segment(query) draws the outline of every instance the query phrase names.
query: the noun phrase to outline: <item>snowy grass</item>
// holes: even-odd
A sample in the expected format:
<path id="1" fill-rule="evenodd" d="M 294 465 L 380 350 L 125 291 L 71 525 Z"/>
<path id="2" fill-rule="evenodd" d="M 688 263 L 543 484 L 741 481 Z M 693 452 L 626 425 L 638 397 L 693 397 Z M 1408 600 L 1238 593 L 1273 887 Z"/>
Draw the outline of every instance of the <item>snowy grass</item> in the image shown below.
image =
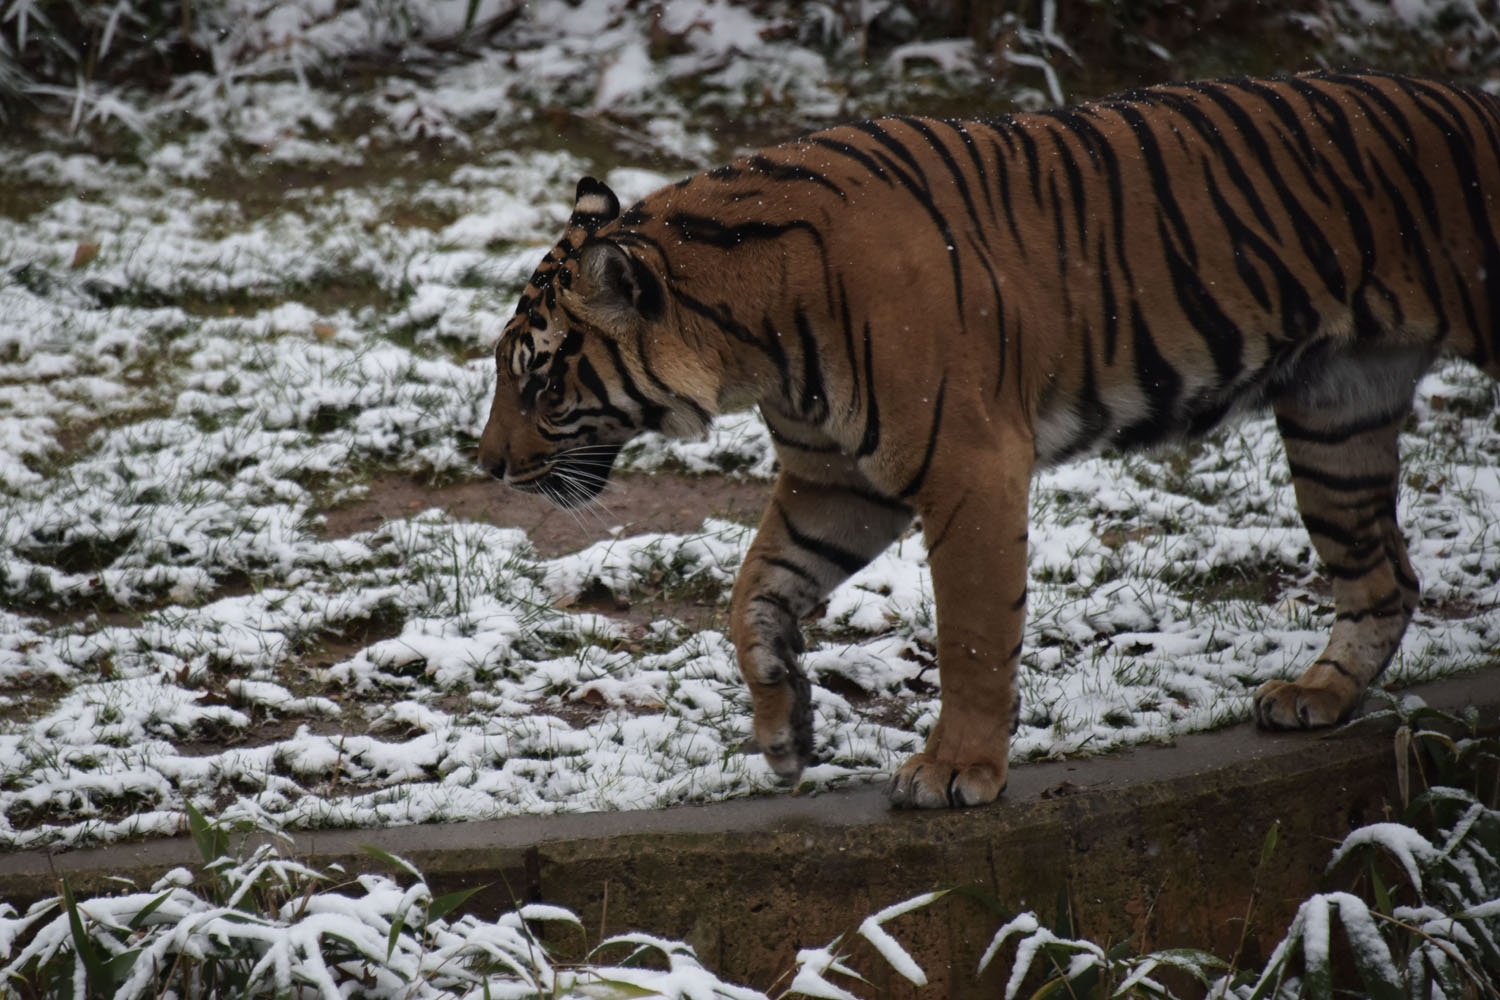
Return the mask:
<path id="1" fill-rule="evenodd" d="M 682 51 L 636 65 L 626 56 L 643 36 L 644 12 L 605 0 L 533 5 L 507 47 L 344 94 L 258 74 L 182 77 L 165 98 L 133 104 L 147 135 L 118 157 L 61 136 L 1 153 L 0 270 L 0 849 L 97 843 L 184 830 L 188 810 L 306 828 L 657 806 L 770 791 L 775 781 L 759 757 L 742 752 L 750 713 L 726 635 L 666 618 L 641 628 L 574 608 L 581 594 L 686 595 L 723 607 L 752 530 L 716 519 L 687 534 L 607 537 L 578 553 L 543 558 L 518 529 L 464 521 L 435 509 L 345 537 L 327 537 L 324 513 L 363 496 L 374 476 L 396 472 L 440 485 L 476 477 L 472 454 L 492 390 L 490 350 L 525 278 L 565 221 L 577 176 L 600 172 L 628 201 L 677 176 L 653 167 L 706 163 L 729 152 L 700 123 L 720 118 L 806 120 L 860 110 L 820 49 L 784 40 L 705 2 L 712 32 L 671 21 Z M 1084 461 L 1041 476 L 1034 494 L 1031 600 L 1016 760 L 1103 751 L 1247 718 L 1250 692 L 1265 679 L 1295 674 L 1319 649 L 1331 617 L 1271 425 L 1259 419 L 1172 454 Z M 1404 520 L 1427 597 L 1388 678 L 1398 685 L 1492 665 L 1500 616 L 1500 540 L 1492 524 L 1500 440 L 1490 382 L 1458 365 L 1427 378 L 1405 440 Z M 811 787 L 877 779 L 920 745 L 938 707 L 931 587 L 920 537 L 911 535 L 854 577 L 809 625 L 817 739 Z M 769 478 L 775 469 L 766 429 L 753 414 L 729 414 L 699 443 L 638 442 L 622 459 L 630 468 Z M 538 107 L 588 107 L 587 124 L 610 141 L 588 156 L 543 143 Z M 863 101 L 920 89 L 896 61 L 861 79 Z"/>

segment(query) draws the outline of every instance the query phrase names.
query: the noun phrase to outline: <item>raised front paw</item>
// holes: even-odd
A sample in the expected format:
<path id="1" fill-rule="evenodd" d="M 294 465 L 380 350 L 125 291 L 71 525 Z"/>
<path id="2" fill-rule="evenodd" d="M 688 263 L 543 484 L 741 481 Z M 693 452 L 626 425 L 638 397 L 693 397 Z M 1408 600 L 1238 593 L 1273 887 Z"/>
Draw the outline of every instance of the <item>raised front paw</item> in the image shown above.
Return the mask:
<path id="1" fill-rule="evenodd" d="M 769 765 L 781 781 L 793 785 L 797 783 L 811 755 L 814 743 L 810 681 L 793 664 L 774 683 L 757 685 L 752 691 L 755 714 L 753 729 L 754 739 Z"/>
<path id="2" fill-rule="evenodd" d="M 1257 724 L 1262 728 L 1275 730 L 1312 728 L 1331 726 L 1341 721 L 1353 709 L 1354 704 L 1348 703 L 1344 694 L 1308 684 L 1275 680 L 1264 683 L 1254 696 L 1254 713 Z"/>
<path id="3" fill-rule="evenodd" d="M 952 808 L 981 805 L 994 801 L 1003 791 L 1006 780 L 1005 763 L 975 763 L 962 765 L 920 752 L 907 760 L 895 773 L 887 789 L 887 794 L 894 806 L 918 808 Z"/>

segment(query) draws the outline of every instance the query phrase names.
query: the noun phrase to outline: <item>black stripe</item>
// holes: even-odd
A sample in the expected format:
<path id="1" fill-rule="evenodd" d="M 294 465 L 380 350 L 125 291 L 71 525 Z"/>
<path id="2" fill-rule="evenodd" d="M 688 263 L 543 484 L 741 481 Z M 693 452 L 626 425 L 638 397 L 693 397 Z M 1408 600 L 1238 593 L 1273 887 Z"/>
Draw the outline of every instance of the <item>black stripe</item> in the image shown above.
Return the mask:
<path id="1" fill-rule="evenodd" d="M 1355 492 L 1380 491 L 1385 492 L 1394 490 L 1396 477 L 1394 473 L 1380 473 L 1369 475 L 1342 475 L 1289 460 L 1289 468 L 1294 478 L 1306 479 L 1328 490 L 1339 492 Z"/>
<path id="2" fill-rule="evenodd" d="M 1159 441 L 1176 430 L 1176 409 L 1182 386 L 1181 376 L 1159 351 L 1137 301 L 1131 302 L 1132 345 L 1135 364 L 1136 381 L 1147 402 L 1147 414 L 1134 424 L 1117 432 L 1113 438 L 1118 447 L 1127 448 Z"/>
<path id="3" fill-rule="evenodd" d="M 1371 181 L 1364 168 L 1361 146 L 1353 134 L 1344 106 L 1340 100 L 1307 80 L 1295 78 L 1287 79 L 1286 84 L 1303 96 L 1314 109 L 1313 120 L 1317 121 L 1340 154 L 1348 170 L 1360 183 L 1367 195 L 1371 192 Z"/>
<path id="4" fill-rule="evenodd" d="M 820 173 L 804 166 L 778 162 L 763 154 L 756 154 L 747 161 L 748 167 L 758 173 L 778 181 L 806 182 L 815 184 L 828 190 L 835 194 L 842 200 L 847 200 L 847 195 L 841 187 Z"/>
<path id="5" fill-rule="evenodd" d="M 1040 208 L 1042 201 L 1040 183 L 1040 167 L 1037 146 L 1025 127 L 1018 120 L 1010 119 L 1006 122 L 1010 127 L 1011 133 L 1015 136 L 1021 148 L 1025 161 L 1028 179 L 1034 203 Z"/>
<path id="6" fill-rule="evenodd" d="M 1376 535 L 1370 534 L 1369 530 L 1381 519 L 1381 515 L 1370 515 L 1347 527 L 1304 511 L 1302 515 L 1303 523 L 1309 533 L 1321 535 L 1346 549 L 1351 557 L 1358 558 L 1364 555 L 1373 548 L 1381 545 L 1381 539 Z"/>
<path id="7" fill-rule="evenodd" d="M 1086 191 L 1081 171 L 1070 147 L 1058 134 L 1049 130 L 1058 154 L 1057 159 L 1061 160 L 1068 183 L 1070 198 L 1072 202 L 1080 248 L 1086 248 L 1087 224 L 1087 206 Z"/>
<path id="8" fill-rule="evenodd" d="M 939 209 L 932 197 L 931 187 L 917 160 L 908 149 L 877 122 L 869 121 L 856 123 L 851 126 L 864 132 L 910 166 L 910 173 L 888 157 L 876 152 L 876 158 L 884 162 L 888 170 L 927 213 L 944 242 L 953 277 L 957 310 L 962 315 L 964 298 L 960 255 L 945 213 Z"/>
<path id="9" fill-rule="evenodd" d="M 1229 386 L 1242 369 L 1243 337 L 1238 327 L 1220 307 L 1207 287 L 1194 263 L 1180 256 L 1167 235 L 1164 224 L 1158 219 L 1158 229 L 1177 301 L 1188 321 L 1199 334 L 1214 361 L 1219 387 Z"/>
<path id="10" fill-rule="evenodd" d="M 1246 249 L 1251 251 L 1276 279 L 1283 340 L 1290 342 L 1300 342 L 1317 329 L 1320 319 L 1306 288 L 1286 265 L 1283 256 L 1249 227 L 1223 196 L 1207 162 L 1204 162 L 1205 184 L 1213 205 L 1231 241 L 1235 254 L 1236 268 L 1242 280 L 1263 307 L 1270 309 L 1270 299 L 1257 271 L 1245 254 Z"/>
<path id="11" fill-rule="evenodd" d="M 1356 680 L 1355 676 L 1339 662 L 1330 658 L 1319 658 L 1313 662 L 1312 666 L 1331 666 L 1340 674 L 1345 677 L 1352 680 Z"/>
<path id="12" fill-rule="evenodd" d="M 667 411 L 665 407 L 651 400 L 641 392 L 623 361 L 619 345 L 613 339 L 605 337 L 600 339 L 609 357 L 616 376 L 623 391 L 641 410 L 645 424 L 654 429 L 659 428 Z"/>
<path id="13" fill-rule="evenodd" d="M 995 206 L 989 182 L 989 173 L 986 169 L 974 138 L 970 133 L 965 122 L 951 122 L 945 121 L 940 124 L 945 124 L 959 136 L 969 157 L 986 202 L 989 219 L 995 216 Z"/>
<path id="14" fill-rule="evenodd" d="M 1231 182 L 1249 207 L 1257 221 L 1273 240 L 1280 242 L 1281 237 L 1260 195 L 1258 185 L 1245 170 L 1238 155 L 1229 148 L 1216 122 L 1201 108 L 1196 100 L 1185 95 L 1163 94 L 1164 103 L 1178 112 L 1198 133 L 1201 138 L 1216 152 L 1218 164 L 1224 168 Z"/>
<path id="15" fill-rule="evenodd" d="M 934 408 L 934 413 L 927 444 L 921 464 L 911 480 L 897 495 L 900 499 L 905 499 L 917 493 L 921 488 L 929 471 L 941 427 L 941 423 L 946 387 L 946 374 L 939 385 Z"/>
<path id="16" fill-rule="evenodd" d="M 1341 444 L 1357 436 L 1387 427 L 1404 418 L 1408 408 L 1404 403 L 1399 410 L 1372 415 L 1347 423 L 1320 429 L 1309 428 L 1281 414 L 1276 415 L 1277 427 L 1283 439 L 1330 445 Z"/>
<path id="17" fill-rule="evenodd" d="M 752 221 L 730 224 L 714 218 L 694 213 L 680 212 L 665 217 L 663 224 L 677 231 L 684 243 L 702 243 L 718 249 L 732 249 L 750 241 L 775 240 L 791 232 L 802 232 L 810 235 L 821 251 L 824 246 L 822 235 L 814 224 L 806 220 L 793 220 L 782 223 Z"/>
<path id="18" fill-rule="evenodd" d="M 930 561 L 932 556 L 943 544 L 949 536 L 949 532 L 956 518 L 968 501 L 969 495 L 966 491 L 965 494 L 953 508 L 944 522 L 942 527 L 935 532 L 927 532 L 927 556 Z"/>
<path id="19" fill-rule="evenodd" d="M 995 157 L 996 166 L 994 172 L 1007 225 L 1013 241 L 1013 245 L 1024 261 L 1026 254 L 1026 243 L 1021 238 L 1018 230 L 1010 186 L 1011 165 L 1006 151 L 1001 149 L 999 143 L 995 141 L 995 135 L 1005 141 L 1008 149 L 1013 149 L 1014 145 L 1007 134 L 986 123 L 992 137 L 990 143 L 991 150 Z"/>
<path id="20" fill-rule="evenodd" d="M 763 592 L 755 595 L 751 600 L 754 602 L 769 605 L 794 620 L 801 616 L 786 599 L 777 594 L 768 592 Z"/>
<path id="21" fill-rule="evenodd" d="M 1388 559 L 1384 551 L 1379 551 L 1364 563 L 1348 564 L 1330 562 L 1325 560 L 1323 568 L 1327 575 L 1338 580 L 1358 580 L 1388 565 Z"/>
<path id="22" fill-rule="evenodd" d="M 1348 611 L 1338 612 L 1335 616 L 1336 621 L 1360 622 L 1368 618 L 1385 618 L 1402 616 L 1406 614 L 1401 592 L 1397 590 L 1393 590 L 1364 609 L 1357 611 Z"/>
<path id="23" fill-rule="evenodd" d="M 800 548 L 837 567 L 847 576 L 864 567 L 869 561 L 869 557 L 815 537 L 799 530 L 792 522 L 787 512 L 779 503 L 774 503 L 789 540 Z"/>
<path id="24" fill-rule="evenodd" d="M 811 444 L 788 437 L 784 432 L 776 427 L 771 421 L 767 420 L 766 425 L 769 435 L 778 446 L 793 448 L 800 451 L 816 454 L 829 454 L 841 451 L 839 446 L 833 443 L 817 444 Z"/>
<path id="25" fill-rule="evenodd" d="M 1435 236 L 1442 234 L 1435 194 L 1426 172 L 1416 159 L 1412 127 L 1402 108 L 1383 90 L 1364 79 L 1354 78 L 1341 81 L 1357 93 L 1369 98 L 1395 127 L 1388 130 L 1377 114 L 1361 102 L 1368 122 L 1381 138 L 1400 167 L 1407 183 L 1416 193 L 1429 227 Z"/>
<path id="26" fill-rule="evenodd" d="M 1096 279 L 1101 297 L 1101 307 L 1104 326 L 1104 361 L 1106 368 L 1114 365 L 1119 339 L 1119 315 L 1105 241 L 1101 240 L 1098 245 L 1097 260 L 1096 266 L 1098 271 Z"/>
<path id="27" fill-rule="evenodd" d="M 873 351 L 870 326 L 866 321 L 863 332 L 864 362 L 864 376 L 866 397 L 864 419 L 864 428 L 861 443 L 856 453 L 857 458 L 867 457 L 878 449 L 880 438 L 880 426 L 877 393 L 873 371 Z"/>
<path id="28" fill-rule="evenodd" d="M 1284 141 L 1289 133 L 1297 148 L 1291 159 L 1302 169 L 1304 177 L 1308 180 L 1310 190 L 1321 200 L 1328 203 L 1327 196 L 1318 184 L 1310 168 L 1322 161 L 1303 125 L 1303 118 L 1280 91 L 1260 81 L 1248 78 L 1240 78 L 1232 84 L 1234 88 L 1260 98 L 1282 124 L 1286 132 L 1281 135 Z"/>
<path id="29" fill-rule="evenodd" d="M 828 407 L 821 369 L 818 343 L 805 310 L 799 303 L 794 312 L 794 322 L 799 339 L 802 353 L 803 373 L 800 406 L 800 414 L 803 419 L 820 423 L 827 419 Z"/>
<path id="30" fill-rule="evenodd" d="M 840 317 L 841 331 L 844 343 L 847 362 L 849 397 L 845 405 L 848 413 L 852 415 L 858 405 L 859 399 L 859 388 L 857 374 L 859 365 L 857 361 L 849 299 L 842 275 L 836 281 Z"/>
<path id="31" fill-rule="evenodd" d="M 1473 138 L 1459 113 L 1438 89 L 1408 80 L 1407 85 L 1442 108 L 1452 119 L 1463 139 L 1450 128 L 1445 128 L 1439 116 L 1414 97 L 1413 102 L 1420 111 L 1442 130 L 1449 149 L 1448 166 L 1456 173 L 1455 184 L 1463 193 L 1467 217 L 1483 249 L 1485 280 L 1489 312 L 1486 318 L 1492 340 L 1492 350 L 1500 353 L 1500 279 L 1500 246 L 1490 225 L 1490 208 L 1488 200 L 1495 192 L 1483 190 L 1472 150 Z M 1475 329 L 1476 346 L 1484 335 L 1484 329 Z M 1500 153 L 1493 156 L 1500 162 Z"/>
<path id="32" fill-rule="evenodd" d="M 614 419 L 623 424 L 628 425 L 632 423 L 626 414 L 611 403 L 607 386 L 586 356 L 579 359 L 575 369 L 578 380 L 599 402 L 598 406 L 590 410 L 580 412 L 578 416 L 601 416 Z"/>
<path id="33" fill-rule="evenodd" d="M 968 236 L 972 259 L 980 265 L 986 278 L 995 303 L 995 318 L 998 337 L 998 349 L 996 353 L 996 369 L 995 378 L 997 396 L 1003 386 L 1008 362 L 1008 332 L 1006 324 L 1005 307 L 1000 288 L 1000 277 L 995 267 L 988 244 L 982 239 L 980 234 L 970 232 Z"/>
<path id="34" fill-rule="evenodd" d="M 762 316 L 762 334 L 763 352 L 767 354 L 780 378 L 780 396 L 790 402 L 792 391 L 790 371 L 786 353 L 781 343 L 781 338 L 775 324 L 769 316 Z"/>
<path id="35" fill-rule="evenodd" d="M 898 119 L 923 136 L 946 168 L 953 181 L 954 185 L 964 203 L 970 221 L 976 229 L 982 231 L 984 225 L 970 192 L 969 185 L 952 153 L 942 142 L 924 119 L 907 117 Z M 929 183 L 926 187 L 931 190 Z"/>
<path id="36" fill-rule="evenodd" d="M 810 141 L 815 144 L 851 159 L 863 166 L 870 173 L 880 179 L 890 182 L 885 170 L 879 163 L 860 148 L 848 143 L 823 136 L 814 136 Z"/>
<path id="37" fill-rule="evenodd" d="M 1073 314 L 1073 306 L 1071 290 L 1072 284 L 1068 277 L 1068 249 L 1067 236 L 1063 218 L 1064 211 L 1063 202 L 1058 193 L 1055 176 L 1048 174 L 1048 192 L 1052 202 L 1052 224 L 1054 231 L 1055 255 L 1059 278 L 1058 285 L 1062 291 L 1062 307 L 1064 330 L 1070 326 Z"/>
<path id="38" fill-rule="evenodd" d="M 1149 120 L 1138 108 L 1126 104 L 1119 107 L 1121 117 L 1135 134 L 1154 189 L 1155 203 L 1165 214 L 1188 262 L 1194 269 L 1198 266 L 1198 260 L 1190 228 L 1174 195 L 1170 172 L 1166 165 Z"/>
<path id="39" fill-rule="evenodd" d="M 767 564 L 784 570 L 801 579 L 813 587 L 815 593 L 820 595 L 824 592 L 822 583 L 812 572 L 789 560 L 776 556 L 762 556 L 761 561 Z"/>
<path id="40" fill-rule="evenodd" d="M 1320 226 L 1304 208 L 1289 186 L 1256 122 L 1236 98 L 1209 84 L 1188 85 L 1215 103 L 1229 118 L 1259 164 L 1262 176 L 1271 183 L 1283 208 L 1291 219 L 1294 233 L 1308 262 L 1319 275 L 1329 293 L 1340 302 L 1347 302 L 1347 282 L 1337 263 L 1337 259 Z"/>

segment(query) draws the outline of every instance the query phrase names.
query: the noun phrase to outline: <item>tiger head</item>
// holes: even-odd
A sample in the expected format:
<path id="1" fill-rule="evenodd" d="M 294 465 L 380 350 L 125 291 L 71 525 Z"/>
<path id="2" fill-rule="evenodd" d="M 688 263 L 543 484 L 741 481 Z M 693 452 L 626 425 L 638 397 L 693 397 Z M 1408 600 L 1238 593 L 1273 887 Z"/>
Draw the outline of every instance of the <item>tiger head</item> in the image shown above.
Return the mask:
<path id="1" fill-rule="evenodd" d="M 521 491 L 539 494 L 563 508 L 583 505 L 602 492 L 621 447 L 643 431 L 654 430 L 676 437 L 701 436 L 717 403 L 712 374 L 686 350 L 664 282 L 648 263 L 650 244 L 620 227 L 620 202 L 607 185 L 587 176 L 578 183 L 574 210 L 563 238 L 550 250 L 530 280 L 496 348 L 497 383 L 489 418 L 479 442 L 479 463 L 488 473 Z"/>

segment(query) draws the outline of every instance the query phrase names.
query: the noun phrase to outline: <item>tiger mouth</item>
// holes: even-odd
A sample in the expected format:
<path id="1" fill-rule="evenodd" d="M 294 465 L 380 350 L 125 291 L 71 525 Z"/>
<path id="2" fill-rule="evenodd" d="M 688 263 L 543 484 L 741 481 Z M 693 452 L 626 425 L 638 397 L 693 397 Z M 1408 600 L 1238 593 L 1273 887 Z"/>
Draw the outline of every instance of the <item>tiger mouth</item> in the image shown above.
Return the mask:
<path id="1" fill-rule="evenodd" d="M 525 481 L 511 483 L 513 487 L 524 492 L 540 495 L 556 506 L 567 509 L 583 506 L 598 496 L 608 484 L 615 459 L 621 449 L 622 445 L 595 445 L 572 450 L 555 456 L 545 471 Z"/>

